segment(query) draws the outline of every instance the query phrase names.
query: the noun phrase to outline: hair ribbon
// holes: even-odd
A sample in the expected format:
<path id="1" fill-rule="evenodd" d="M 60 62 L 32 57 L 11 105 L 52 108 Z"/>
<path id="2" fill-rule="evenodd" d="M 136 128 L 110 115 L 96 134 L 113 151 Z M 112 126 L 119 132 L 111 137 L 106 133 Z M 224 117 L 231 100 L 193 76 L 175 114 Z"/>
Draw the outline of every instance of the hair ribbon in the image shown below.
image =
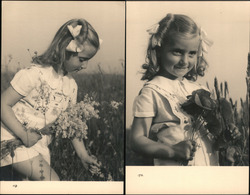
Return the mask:
<path id="1" fill-rule="evenodd" d="M 157 33 L 158 32 L 159 24 L 160 23 L 158 23 L 153 25 L 146 31 L 151 35 L 153 35 Z"/>
<path id="2" fill-rule="evenodd" d="M 151 41 L 152 47 L 153 48 L 158 45 L 159 46 L 161 46 L 161 44 L 158 39 L 157 39 L 155 35 L 158 31 L 160 25 L 158 24 L 160 23 L 158 23 L 153 25 L 146 31 L 150 34 L 148 35 L 152 35 Z"/>
<path id="3" fill-rule="evenodd" d="M 205 30 L 201 28 L 200 29 L 200 41 L 201 39 L 200 47 L 198 52 L 198 56 L 203 56 L 203 52 L 208 53 L 207 48 L 207 46 L 210 47 L 213 45 L 213 41 L 207 38 L 207 34 Z"/>
<path id="4" fill-rule="evenodd" d="M 73 25 L 68 25 L 67 27 L 74 39 L 70 41 L 70 42 L 66 48 L 66 50 L 74 52 L 81 52 L 83 50 L 83 46 L 77 43 L 77 41 L 75 39 L 80 33 L 82 27 L 81 25 L 77 25 L 76 27 L 71 26 Z M 99 39 L 99 42 L 100 46 L 103 41 L 102 39 Z"/>
<path id="5" fill-rule="evenodd" d="M 156 24 L 155 24 L 148 29 L 147 32 L 150 34 L 148 35 L 152 35 L 151 41 L 152 47 L 153 48 L 155 48 L 155 46 L 159 46 L 160 48 L 161 44 L 161 37 L 157 37 L 156 35 L 158 31 L 160 24 L 158 23 Z M 169 27 L 169 26 L 174 19 L 174 15 L 170 13 L 169 15 L 168 13 L 169 18 L 166 25 L 166 29 L 170 28 Z"/>
<path id="6" fill-rule="evenodd" d="M 79 46 L 79 43 L 78 45 L 75 39 L 80 33 L 80 31 L 82 27 L 81 25 L 77 25 L 76 27 L 71 26 L 73 25 L 68 25 L 67 27 L 74 39 L 70 41 L 70 42 L 66 48 L 66 50 L 74 52 L 81 52 L 83 50 L 82 46 Z"/>

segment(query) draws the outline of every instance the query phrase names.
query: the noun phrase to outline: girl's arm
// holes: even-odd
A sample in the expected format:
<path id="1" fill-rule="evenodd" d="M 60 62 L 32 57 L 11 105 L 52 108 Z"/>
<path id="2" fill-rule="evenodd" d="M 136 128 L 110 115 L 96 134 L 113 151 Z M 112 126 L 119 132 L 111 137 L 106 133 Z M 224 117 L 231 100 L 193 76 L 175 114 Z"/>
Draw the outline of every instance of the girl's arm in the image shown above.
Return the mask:
<path id="1" fill-rule="evenodd" d="M 172 146 L 153 141 L 147 137 L 147 131 L 148 133 L 152 123 L 152 118 L 148 117 L 149 118 L 139 118 L 135 117 L 133 122 L 132 129 L 131 139 L 132 143 L 132 148 L 136 151 L 153 158 L 167 159 L 182 160 L 191 160 L 191 150 L 195 150 L 193 145 L 192 145 L 191 141 L 183 141 L 177 144 Z"/>
<path id="2" fill-rule="evenodd" d="M 8 89 L 1 94 L 1 120 L 4 125 L 9 129 L 18 137 L 21 139 L 25 146 L 30 147 L 35 144 L 38 140 L 42 138 L 38 133 L 34 132 L 27 131 L 23 126 L 18 120 L 15 115 L 12 109 L 12 108 L 19 100 L 23 98 L 23 96 L 16 92 L 12 86 L 11 85 Z"/>
<path id="3" fill-rule="evenodd" d="M 100 165 L 98 163 L 96 158 L 92 156 L 89 156 L 89 155 L 87 151 L 83 142 L 83 140 L 79 140 L 78 138 L 74 138 L 72 141 L 72 143 L 75 149 L 78 156 L 81 160 L 83 164 L 86 169 L 88 168 L 88 164 L 93 165 L 95 165 L 99 167 Z"/>

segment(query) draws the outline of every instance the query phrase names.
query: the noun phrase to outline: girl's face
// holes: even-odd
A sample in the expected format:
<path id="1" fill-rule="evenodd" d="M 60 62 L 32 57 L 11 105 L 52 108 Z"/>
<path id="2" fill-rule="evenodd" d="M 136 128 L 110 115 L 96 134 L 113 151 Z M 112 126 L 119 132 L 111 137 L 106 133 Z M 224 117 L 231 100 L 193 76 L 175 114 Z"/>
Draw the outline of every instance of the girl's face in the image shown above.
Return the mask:
<path id="1" fill-rule="evenodd" d="M 77 56 L 72 55 L 69 59 L 65 61 L 64 66 L 65 71 L 69 72 L 80 71 L 82 69 L 86 69 L 87 67 L 88 60 L 92 58 L 96 53 L 97 52 L 97 48 L 92 45 L 87 41 L 83 43 L 83 48 L 84 48 L 82 52 L 79 52 Z"/>
<path id="2" fill-rule="evenodd" d="M 160 71 L 159 73 L 164 76 L 171 79 L 181 79 L 194 67 L 197 62 L 197 53 L 199 45 L 199 36 L 197 36 L 193 38 L 187 39 L 189 38 L 182 38 L 175 36 L 173 36 L 171 40 L 167 44 L 163 45 L 163 46 L 160 52 Z"/>

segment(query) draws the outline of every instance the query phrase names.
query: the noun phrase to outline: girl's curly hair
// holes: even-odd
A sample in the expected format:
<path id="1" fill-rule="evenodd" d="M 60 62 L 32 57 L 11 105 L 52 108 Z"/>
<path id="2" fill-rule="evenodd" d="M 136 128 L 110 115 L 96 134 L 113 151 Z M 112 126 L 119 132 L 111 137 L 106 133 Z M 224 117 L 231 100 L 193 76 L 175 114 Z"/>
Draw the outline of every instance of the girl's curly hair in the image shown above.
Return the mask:
<path id="1" fill-rule="evenodd" d="M 143 74 L 141 80 L 152 80 L 156 75 L 159 71 L 160 67 L 160 56 L 161 46 L 169 42 L 173 35 L 178 36 L 192 38 L 200 35 L 200 30 L 195 22 L 189 17 L 185 15 L 177 14 L 168 14 L 158 23 L 159 25 L 158 29 L 156 33 L 151 35 L 149 41 L 145 63 L 141 67 L 146 70 Z M 197 57 L 197 63 L 184 77 L 190 80 L 196 81 L 198 75 L 200 76 L 204 76 L 204 72 L 208 64 L 206 60 L 203 55 Z M 158 44 L 153 44 L 153 39 L 157 40 Z M 201 48 L 201 43 L 200 46 Z"/>

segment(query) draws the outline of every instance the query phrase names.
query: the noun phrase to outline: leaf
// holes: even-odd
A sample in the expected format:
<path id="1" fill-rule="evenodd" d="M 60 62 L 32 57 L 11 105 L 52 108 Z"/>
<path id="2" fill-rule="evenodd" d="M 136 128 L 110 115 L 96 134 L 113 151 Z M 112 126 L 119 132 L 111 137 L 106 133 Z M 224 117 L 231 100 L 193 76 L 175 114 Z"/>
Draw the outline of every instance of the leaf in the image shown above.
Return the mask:
<path id="1" fill-rule="evenodd" d="M 198 95 L 199 94 L 195 94 L 195 102 L 198 106 L 203 107 L 203 106 Z"/>
<path id="2" fill-rule="evenodd" d="M 234 122 L 233 111 L 231 105 L 231 103 L 224 98 L 220 98 L 220 100 L 221 112 L 222 117 L 224 118 L 226 122 Z"/>

